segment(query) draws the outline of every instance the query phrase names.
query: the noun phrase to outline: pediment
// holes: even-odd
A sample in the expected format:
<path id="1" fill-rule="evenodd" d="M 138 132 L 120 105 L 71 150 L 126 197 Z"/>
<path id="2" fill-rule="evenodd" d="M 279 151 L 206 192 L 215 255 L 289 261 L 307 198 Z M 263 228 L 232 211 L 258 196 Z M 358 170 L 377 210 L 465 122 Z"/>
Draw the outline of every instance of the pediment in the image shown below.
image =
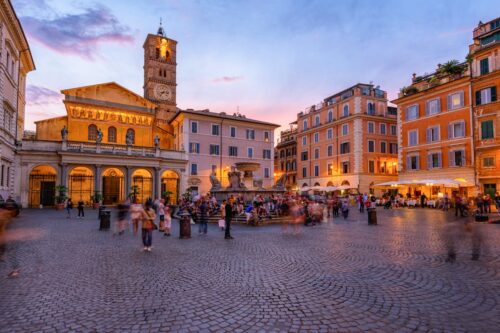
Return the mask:
<path id="1" fill-rule="evenodd" d="M 114 82 L 109 82 L 100 84 L 86 86 L 67 89 L 61 91 L 65 96 L 66 101 L 92 103 L 92 101 L 97 101 L 97 104 L 107 103 L 110 105 L 120 105 L 141 108 L 145 108 L 149 110 L 154 110 L 157 105 L 139 95 Z"/>

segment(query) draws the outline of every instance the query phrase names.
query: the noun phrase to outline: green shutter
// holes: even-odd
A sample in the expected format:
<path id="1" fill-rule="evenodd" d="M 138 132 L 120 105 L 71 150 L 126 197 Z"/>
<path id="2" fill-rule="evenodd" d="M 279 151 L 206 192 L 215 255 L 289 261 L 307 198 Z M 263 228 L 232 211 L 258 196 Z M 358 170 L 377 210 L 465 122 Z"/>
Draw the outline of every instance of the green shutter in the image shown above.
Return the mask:
<path id="1" fill-rule="evenodd" d="M 481 105 L 481 91 L 479 90 L 475 92 L 476 98 L 476 105 Z"/>
<path id="2" fill-rule="evenodd" d="M 495 102 L 497 99 L 497 91 L 496 86 L 490 88 L 491 90 L 491 102 Z"/>

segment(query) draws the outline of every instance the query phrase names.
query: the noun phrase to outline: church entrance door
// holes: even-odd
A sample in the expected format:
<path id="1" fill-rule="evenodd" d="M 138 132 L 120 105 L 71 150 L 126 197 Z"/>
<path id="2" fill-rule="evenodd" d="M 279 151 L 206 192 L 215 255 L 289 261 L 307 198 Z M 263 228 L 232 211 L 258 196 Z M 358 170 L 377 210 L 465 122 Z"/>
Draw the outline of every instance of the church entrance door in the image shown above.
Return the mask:
<path id="1" fill-rule="evenodd" d="M 123 173 L 118 169 L 112 168 L 106 170 L 103 174 L 102 180 L 103 198 L 103 204 L 105 205 L 116 204 L 124 200 L 124 180 Z"/>

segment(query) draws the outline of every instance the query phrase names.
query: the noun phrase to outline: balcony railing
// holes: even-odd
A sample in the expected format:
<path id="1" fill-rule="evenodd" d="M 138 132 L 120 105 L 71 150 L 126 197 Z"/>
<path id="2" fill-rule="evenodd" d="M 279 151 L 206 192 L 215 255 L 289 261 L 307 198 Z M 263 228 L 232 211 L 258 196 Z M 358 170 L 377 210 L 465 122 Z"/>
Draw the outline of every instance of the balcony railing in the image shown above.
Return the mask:
<path id="1" fill-rule="evenodd" d="M 166 150 L 155 147 L 131 146 L 115 144 L 100 144 L 93 142 L 87 142 L 69 141 L 65 142 L 47 141 L 23 141 L 21 149 L 25 151 L 40 151 L 55 152 L 59 151 L 89 153 L 94 154 L 107 155 L 130 156 L 173 159 L 187 160 L 186 153 L 182 151 Z"/>

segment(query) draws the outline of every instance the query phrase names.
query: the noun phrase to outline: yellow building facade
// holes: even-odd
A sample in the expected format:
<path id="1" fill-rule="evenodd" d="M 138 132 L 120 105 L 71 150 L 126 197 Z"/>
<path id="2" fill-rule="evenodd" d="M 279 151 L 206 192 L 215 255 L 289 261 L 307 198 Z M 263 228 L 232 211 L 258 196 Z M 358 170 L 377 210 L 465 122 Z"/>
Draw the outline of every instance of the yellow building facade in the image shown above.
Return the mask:
<path id="1" fill-rule="evenodd" d="M 169 121 L 176 110 L 176 58 L 175 41 L 167 38 L 160 26 L 157 35 L 148 34 L 144 47 L 145 60 L 144 69 L 144 98 L 114 82 L 110 82 L 62 90 L 67 115 L 36 122 L 36 133 L 34 137 L 25 137 L 18 153 L 20 159 L 19 200 L 24 207 L 52 206 L 61 200 L 61 188 L 75 203 L 81 200 L 88 205 L 98 202 L 112 205 L 131 197 L 143 202 L 150 198 L 166 198 L 175 204 L 187 186 L 185 174 L 188 158 L 184 151 L 175 149 L 173 143 L 174 136 Z"/>

